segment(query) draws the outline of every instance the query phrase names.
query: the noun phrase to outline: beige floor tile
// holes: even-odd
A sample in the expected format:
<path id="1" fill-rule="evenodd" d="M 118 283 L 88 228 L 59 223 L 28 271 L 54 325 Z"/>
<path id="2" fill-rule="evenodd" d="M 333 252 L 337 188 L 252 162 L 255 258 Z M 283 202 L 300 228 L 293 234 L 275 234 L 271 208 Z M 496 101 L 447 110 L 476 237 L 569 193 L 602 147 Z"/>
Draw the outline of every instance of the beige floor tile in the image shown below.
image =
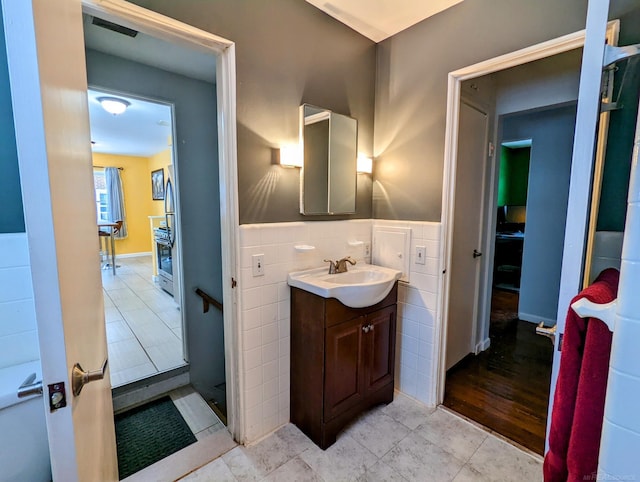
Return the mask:
<path id="1" fill-rule="evenodd" d="M 416 428 L 420 425 L 426 422 L 428 418 L 435 409 L 430 408 L 415 401 L 399 392 L 395 392 L 394 397 L 394 401 L 381 409 L 383 412 L 412 430 Z"/>
<path id="2" fill-rule="evenodd" d="M 476 470 L 472 468 L 465 464 L 452 482 L 495 482 L 495 479 L 492 479 L 487 476 L 482 474 Z M 522 482 L 528 482 L 527 480 Z"/>
<path id="3" fill-rule="evenodd" d="M 114 306 L 109 307 L 105 308 L 105 321 L 106 323 L 110 323 L 116 321 L 121 321 L 123 320 L 123 316 L 119 310 Z"/>
<path id="4" fill-rule="evenodd" d="M 168 299 L 162 298 L 144 301 L 144 304 L 154 311 L 154 312 L 159 313 L 173 309 L 176 309 L 177 306 L 175 302 L 171 297 L 167 295 Z"/>
<path id="5" fill-rule="evenodd" d="M 214 481 L 219 482 L 234 482 L 237 480 L 221 457 L 208 464 L 182 479 L 182 481 L 195 482 L 210 482 Z"/>
<path id="6" fill-rule="evenodd" d="M 194 434 L 196 436 L 197 440 L 201 440 L 220 430 L 226 429 L 225 428 L 225 427 L 221 422 L 217 422 L 217 423 L 201 431 Z"/>
<path id="7" fill-rule="evenodd" d="M 215 425 L 220 423 L 218 418 L 200 394 L 195 391 L 192 387 L 188 386 L 171 391 L 170 396 L 191 430 L 195 434 Z"/>
<path id="8" fill-rule="evenodd" d="M 136 293 L 124 284 L 124 287 L 116 289 L 111 290 L 107 290 L 109 296 L 114 303 L 118 301 L 130 299 L 137 298 Z"/>
<path id="9" fill-rule="evenodd" d="M 135 338 L 134 334 L 124 320 L 120 320 L 118 321 L 114 321 L 106 324 L 106 331 L 107 339 L 109 343 L 113 343 L 124 340 L 128 339 Z"/>
<path id="10" fill-rule="evenodd" d="M 150 347 L 169 343 L 173 343 L 175 345 L 181 345 L 175 335 L 160 319 L 156 317 L 156 321 L 148 323 L 140 324 L 136 323 L 130 324 L 132 330 L 140 342 L 142 346 L 146 349 Z"/>
<path id="11" fill-rule="evenodd" d="M 114 303 L 119 310 L 123 313 L 126 311 L 130 311 L 135 310 L 142 309 L 145 307 L 145 303 L 139 298 L 136 296 L 134 297 L 115 300 L 114 299 Z"/>
<path id="12" fill-rule="evenodd" d="M 346 432 L 355 440 L 368 449 L 378 457 L 383 457 L 396 444 L 411 432 L 408 428 L 382 412 L 377 413 L 359 420 L 348 428 Z M 379 434 L 384 434 L 383 438 Z"/>
<path id="13" fill-rule="evenodd" d="M 234 476 L 238 481 L 249 482 L 259 481 L 264 477 L 260 469 L 246 453 L 246 447 L 238 446 L 222 456 L 222 458 L 227 465 Z"/>
<path id="14" fill-rule="evenodd" d="M 459 417 L 445 410 L 439 409 L 434 412 L 427 420 L 427 421 L 418 427 L 414 432 L 445 450 L 464 462 L 468 461 L 488 435 L 488 432 L 484 431 Z"/>
<path id="15" fill-rule="evenodd" d="M 148 324 L 152 324 L 163 323 L 154 312 L 145 306 L 141 308 L 133 310 L 126 311 L 122 311 L 122 315 L 131 328 L 142 326 Z"/>
<path id="16" fill-rule="evenodd" d="M 405 438 L 383 457 L 382 461 L 388 465 L 408 481 L 418 481 L 431 480 L 441 482 L 451 481 L 458 473 L 463 465 L 461 461 L 439 447 L 416 434 L 412 433 Z"/>
<path id="17" fill-rule="evenodd" d="M 366 469 L 366 472 L 358 480 L 358 482 L 406 482 L 406 479 L 403 477 L 396 471 L 382 461 L 378 461 L 375 465 Z"/>
<path id="18" fill-rule="evenodd" d="M 499 480 L 505 482 L 527 481 L 542 480 L 542 461 L 526 453 L 504 441 L 494 436 L 490 436 L 483 442 L 467 464 L 472 469 L 492 480 Z"/>
<path id="19" fill-rule="evenodd" d="M 323 479 L 317 474 L 298 456 L 285 463 L 271 473 L 263 480 L 271 482 L 323 482 Z"/>
<path id="20" fill-rule="evenodd" d="M 315 445 L 302 453 L 300 457 L 318 474 L 325 480 L 356 480 L 366 473 L 366 469 L 376 464 L 378 460 L 376 456 L 348 435 L 343 433 L 339 437 L 335 443 L 324 451 Z"/>
<path id="21" fill-rule="evenodd" d="M 144 347 L 154 365 L 156 366 L 159 371 L 164 371 L 181 366 L 185 365 L 181 343 L 174 335 L 175 341 L 152 346 Z"/>
<path id="22" fill-rule="evenodd" d="M 181 327 L 177 327 L 179 328 L 172 328 L 172 330 L 175 335 L 178 339 L 182 341 L 182 336 L 183 336 Z"/>
<path id="23" fill-rule="evenodd" d="M 111 372 L 110 376 L 112 387 L 116 387 L 138 380 L 146 378 L 159 372 L 156 368 L 150 361 L 141 365 L 135 366 L 118 371 Z"/>
<path id="24" fill-rule="evenodd" d="M 176 308 L 165 311 L 159 312 L 156 314 L 172 329 L 176 328 L 180 328 L 182 325 L 182 316 L 181 311 Z"/>
<path id="25" fill-rule="evenodd" d="M 136 339 L 130 339 L 112 343 L 108 343 L 109 363 L 112 371 L 117 372 L 140 365 L 152 362 Z"/>

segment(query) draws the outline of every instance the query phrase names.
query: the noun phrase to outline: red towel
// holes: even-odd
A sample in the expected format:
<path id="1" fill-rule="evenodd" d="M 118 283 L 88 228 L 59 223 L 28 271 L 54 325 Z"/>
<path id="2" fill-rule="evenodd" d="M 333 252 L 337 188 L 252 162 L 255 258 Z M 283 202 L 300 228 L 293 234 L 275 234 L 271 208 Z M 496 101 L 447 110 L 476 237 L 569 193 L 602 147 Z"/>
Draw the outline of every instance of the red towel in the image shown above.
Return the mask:
<path id="1" fill-rule="evenodd" d="M 566 320 L 559 374 L 556 386 L 549 438 L 549 448 L 544 461 L 544 482 L 576 481 L 595 480 L 602 427 L 612 334 L 601 320 L 581 318 L 569 307 Z M 572 299 L 571 304 L 581 298 L 586 298 L 593 302 L 601 304 L 613 301 L 617 296 L 619 273 L 616 269 L 607 269 L 601 273 L 593 284 Z"/>

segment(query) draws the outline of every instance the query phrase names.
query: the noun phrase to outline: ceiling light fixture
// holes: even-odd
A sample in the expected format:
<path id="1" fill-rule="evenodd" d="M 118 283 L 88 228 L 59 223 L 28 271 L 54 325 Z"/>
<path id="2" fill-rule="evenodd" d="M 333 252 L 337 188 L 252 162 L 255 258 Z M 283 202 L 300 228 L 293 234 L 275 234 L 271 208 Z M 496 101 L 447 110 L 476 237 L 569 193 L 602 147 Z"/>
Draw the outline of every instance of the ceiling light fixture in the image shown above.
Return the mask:
<path id="1" fill-rule="evenodd" d="M 122 114 L 131 103 L 123 99 L 112 97 L 98 97 L 97 99 L 100 103 L 104 110 L 111 114 L 116 115 Z"/>

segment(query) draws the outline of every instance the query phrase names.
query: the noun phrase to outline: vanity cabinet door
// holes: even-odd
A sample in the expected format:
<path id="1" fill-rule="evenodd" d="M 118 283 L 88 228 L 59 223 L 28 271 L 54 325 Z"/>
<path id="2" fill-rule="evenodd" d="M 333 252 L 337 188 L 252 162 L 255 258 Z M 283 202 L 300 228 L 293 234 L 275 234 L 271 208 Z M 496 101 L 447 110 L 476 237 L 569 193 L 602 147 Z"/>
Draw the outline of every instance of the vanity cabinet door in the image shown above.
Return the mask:
<path id="1" fill-rule="evenodd" d="M 374 391 L 393 381 L 394 372 L 396 305 L 393 305 L 383 309 L 367 315 L 364 326 L 369 328 L 363 338 L 365 349 L 365 389 L 366 393 Z"/>
<path id="2" fill-rule="evenodd" d="M 366 318 L 362 316 L 327 328 L 325 335 L 326 339 L 325 344 L 326 349 L 325 356 L 325 393 L 324 420 L 328 421 L 361 401 L 364 395 L 364 376 L 363 364 L 364 358 L 362 338 L 364 334 L 362 329 Z"/>

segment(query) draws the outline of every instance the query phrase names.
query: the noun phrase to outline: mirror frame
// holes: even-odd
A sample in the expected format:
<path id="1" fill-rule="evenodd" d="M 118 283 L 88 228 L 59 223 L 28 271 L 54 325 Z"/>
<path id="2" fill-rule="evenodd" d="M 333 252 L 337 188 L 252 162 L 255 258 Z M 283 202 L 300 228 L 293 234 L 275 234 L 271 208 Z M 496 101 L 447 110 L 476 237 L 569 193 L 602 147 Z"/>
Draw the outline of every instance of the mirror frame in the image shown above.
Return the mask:
<path id="1" fill-rule="evenodd" d="M 302 166 L 300 176 L 300 214 L 307 216 L 319 216 L 348 215 L 356 213 L 357 193 L 357 163 L 358 141 L 358 123 L 357 119 L 343 114 L 339 114 L 327 109 L 310 104 L 304 103 L 299 108 L 299 136 L 300 150 L 302 158 Z M 327 175 L 327 193 L 326 210 L 314 212 L 305 212 L 305 179 L 309 180 L 309 176 L 305 176 L 305 149 L 304 132 L 306 123 L 305 120 L 305 109 L 312 109 L 322 116 L 322 120 L 327 119 L 329 123 L 327 162 L 329 172 L 331 164 L 331 132 L 332 120 L 338 116 L 341 118 L 352 120 L 355 124 L 354 148 L 353 163 L 353 208 L 345 211 L 334 211 L 330 210 L 331 204 L 331 185 L 330 174 Z"/>

